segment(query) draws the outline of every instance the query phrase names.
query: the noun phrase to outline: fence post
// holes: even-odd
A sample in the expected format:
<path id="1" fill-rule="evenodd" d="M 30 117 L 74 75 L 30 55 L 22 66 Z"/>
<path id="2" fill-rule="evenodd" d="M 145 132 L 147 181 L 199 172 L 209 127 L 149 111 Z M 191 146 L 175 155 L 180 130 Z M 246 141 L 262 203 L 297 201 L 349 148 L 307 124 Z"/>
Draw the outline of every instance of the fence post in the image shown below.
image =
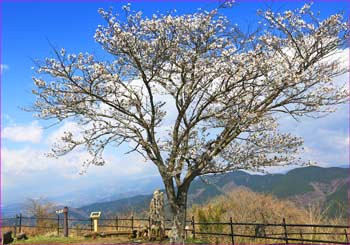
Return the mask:
<path id="1" fill-rule="evenodd" d="M 134 229 L 134 216 L 132 216 L 131 219 L 131 228 L 133 232 Z"/>
<path id="2" fill-rule="evenodd" d="M 16 225 L 13 226 L 14 232 L 13 236 L 16 237 L 16 229 L 17 229 Z"/>
<path id="3" fill-rule="evenodd" d="M 57 214 L 57 236 L 59 236 L 59 232 L 60 220 L 59 214 Z"/>
<path id="4" fill-rule="evenodd" d="M 284 231 L 285 239 L 285 243 L 288 244 L 288 238 L 287 229 L 286 225 L 285 218 L 283 218 L 283 223 Z"/>
<path id="5" fill-rule="evenodd" d="M 312 240 L 315 240 L 316 238 L 316 226 L 314 226 L 313 229 Z"/>
<path id="6" fill-rule="evenodd" d="M 194 216 L 192 216 L 191 221 L 192 227 L 192 231 L 193 239 L 195 239 L 195 223 Z"/>
<path id="7" fill-rule="evenodd" d="M 63 225 L 64 227 L 63 226 L 64 230 L 64 237 L 68 237 L 68 207 L 64 207 L 63 210 L 64 218 Z"/>
<path id="8" fill-rule="evenodd" d="M 300 232 L 301 244 L 304 244 L 302 231 L 301 229 Z"/>
<path id="9" fill-rule="evenodd" d="M 349 240 L 348 235 L 346 229 L 344 229 L 345 237 L 348 244 L 349 242 Z"/>
<path id="10" fill-rule="evenodd" d="M 233 222 L 232 217 L 230 217 L 230 221 L 231 235 L 231 241 L 232 245 L 234 245 L 234 239 L 233 226 Z"/>
<path id="11" fill-rule="evenodd" d="M 93 231 L 93 220 L 94 219 L 90 218 L 90 231 Z"/>
<path id="12" fill-rule="evenodd" d="M 16 213 L 15 225 L 13 226 L 14 230 L 14 236 L 16 237 L 17 232 L 17 228 L 18 220 L 19 217 Z"/>
<path id="13" fill-rule="evenodd" d="M 118 230 L 118 216 L 116 216 L 115 224 L 116 228 L 117 232 Z"/>
<path id="14" fill-rule="evenodd" d="M 20 212 L 19 221 L 19 233 L 21 233 L 22 229 L 22 215 Z"/>

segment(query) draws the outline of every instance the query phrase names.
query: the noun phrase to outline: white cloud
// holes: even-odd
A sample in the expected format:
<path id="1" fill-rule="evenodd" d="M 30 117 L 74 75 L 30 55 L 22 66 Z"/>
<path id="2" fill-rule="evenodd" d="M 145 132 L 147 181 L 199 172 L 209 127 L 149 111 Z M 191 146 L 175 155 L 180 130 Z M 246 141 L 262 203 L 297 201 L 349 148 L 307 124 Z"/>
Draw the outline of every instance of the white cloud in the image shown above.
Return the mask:
<path id="1" fill-rule="evenodd" d="M 43 130 L 41 126 L 39 125 L 37 121 L 35 121 L 28 125 L 16 125 L 5 127 L 2 131 L 2 138 L 5 139 L 16 142 L 27 142 L 38 143 L 40 142 L 42 138 Z"/>
<path id="2" fill-rule="evenodd" d="M 302 118 L 301 122 L 297 122 L 289 116 L 281 118 L 280 123 L 280 128 L 285 132 L 289 132 L 295 135 L 300 136 L 304 139 L 304 151 L 301 156 L 305 161 L 310 160 L 316 162 L 323 167 L 338 165 L 342 165 L 349 162 L 349 111 L 349 104 L 335 106 L 336 111 L 325 117 L 320 119 Z M 348 68 L 349 64 L 349 48 L 340 50 L 326 60 L 327 61 L 338 60 L 343 68 Z M 349 80 L 349 73 L 347 72 L 333 79 L 333 84 L 339 88 L 347 84 Z"/>
<path id="3" fill-rule="evenodd" d="M 9 66 L 6 64 L 0 64 L 0 68 L 1 72 L 3 72 L 9 69 Z"/>
<path id="4" fill-rule="evenodd" d="M 344 48 L 346 49 L 339 49 L 330 56 L 324 59 L 323 60 L 323 61 L 327 62 L 338 61 L 342 69 L 346 68 L 344 69 L 348 68 L 349 64 L 349 48 Z"/>
<path id="5" fill-rule="evenodd" d="M 48 169 L 49 166 L 45 160 L 44 152 L 28 147 L 20 149 L 13 149 L 5 148 L 1 149 L 2 160 L 3 166 L 2 165 L 3 171 L 6 175 L 9 174 L 18 176 L 24 174 L 30 174 L 36 171 L 42 171 Z"/>
<path id="6" fill-rule="evenodd" d="M 343 165 L 349 162 L 349 126 L 348 124 L 349 120 L 348 105 L 341 105 L 337 107 L 337 111 L 323 118 L 317 119 L 305 118 L 300 122 L 296 122 L 291 118 L 284 117 L 281 121 L 280 128 L 285 132 L 289 132 L 304 139 L 304 150 L 301 155 L 302 159 L 306 161 L 310 160 L 324 167 L 328 166 Z"/>
<path id="7" fill-rule="evenodd" d="M 1 149 L 3 174 L 7 177 L 24 176 L 34 176 L 40 173 L 54 174 L 66 179 L 78 179 L 82 176 L 79 173 L 83 170 L 83 162 L 90 157 L 88 153 L 84 151 L 74 151 L 62 157 L 56 158 L 47 157 L 46 154 L 49 150 L 41 149 L 35 149 L 30 147 L 26 147 L 19 149 L 11 149 L 4 147 L 6 148 Z M 83 176 L 93 176 L 94 178 L 117 177 L 137 176 L 150 174 L 154 174 L 155 168 L 152 163 L 143 161 L 142 157 L 136 154 L 128 155 L 123 155 L 117 157 L 107 152 L 104 157 L 106 161 L 105 166 L 90 166 L 87 171 Z"/>
<path id="8" fill-rule="evenodd" d="M 55 130 L 46 135 L 41 144 L 35 146 L 28 144 L 19 148 L 15 148 L 6 146 L 1 149 L 3 168 L 3 172 L 7 180 L 20 176 L 26 177 L 33 176 L 38 176 L 38 174 L 54 174 L 64 179 L 73 179 L 86 178 L 86 176 L 93 176 L 99 179 L 107 178 L 123 177 L 134 176 L 134 177 L 154 174 L 156 169 L 151 162 L 145 162 L 141 155 L 137 154 L 122 154 L 127 150 L 122 148 L 113 148 L 113 146 L 107 148 L 104 157 L 106 163 L 103 167 L 97 166 L 89 166 L 86 173 L 82 176 L 78 173 L 84 172 L 84 168 L 83 163 L 91 157 L 84 148 L 78 149 L 58 158 L 46 157 L 54 143 L 60 143 L 60 139 L 65 131 L 69 131 L 79 137 L 81 128 L 77 123 L 67 121 Z M 6 127 L 3 131 L 3 138 L 15 141 L 20 141 L 39 142 L 42 137 L 42 128 L 34 121 L 30 126 L 16 126 Z M 6 185 L 10 182 L 6 181 Z"/>
<path id="9" fill-rule="evenodd" d="M 78 137 L 82 134 L 80 133 L 83 129 L 82 126 L 75 122 L 70 121 L 66 121 L 62 124 L 54 131 L 47 137 L 47 143 L 51 146 L 55 143 L 62 143 L 62 139 L 61 139 L 64 135 L 65 132 L 70 132 L 75 136 L 73 137 Z"/>
<path id="10" fill-rule="evenodd" d="M 66 205 L 71 201 L 79 201 L 73 205 L 77 206 L 81 205 L 80 201 L 85 201 L 85 203 L 91 203 L 92 201 L 80 200 L 81 196 L 79 196 L 82 191 L 91 190 L 91 200 L 95 201 L 101 198 L 112 196 L 118 193 L 128 192 L 133 188 L 139 189 L 144 181 L 139 181 L 140 178 L 148 178 L 155 175 L 158 176 L 156 168 L 152 163 L 143 161 L 141 157 L 136 154 L 124 155 L 112 155 L 110 151 L 105 155 L 106 162 L 105 166 L 90 166 L 85 174 L 79 175 L 84 160 L 88 157 L 88 153 L 74 151 L 67 155 L 57 159 L 45 157 L 45 154 L 49 149 L 37 149 L 30 147 L 25 147 L 21 149 L 15 149 L 5 148 L 1 149 L 2 161 L 2 190 L 4 194 L 3 203 L 16 202 L 22 202 L 26 198 L 40 196 L 54 197 L 59 195 L 63 195 L 58 200 Z M 74 197 L 68 196 L 75 192 Z M 99 187 L 102 190 L 96 192 Z M 80 195 L 84 196 L 84 192 Z"/>
<path id="11" fill-rule="evenodd" d="M 320 165 L 326 167 L 337 165 L 343 165 L 348 163 L 349 149 L 349 138 L 348 134 L 346 130 L 327 128 L 320 128 L 315 131 L 314 135 L 309 135 L 309 134 L 305 136 L 306 144 L 306 149 L 305 153 L 302 157 L 311 159 L 316 162 Z"/>

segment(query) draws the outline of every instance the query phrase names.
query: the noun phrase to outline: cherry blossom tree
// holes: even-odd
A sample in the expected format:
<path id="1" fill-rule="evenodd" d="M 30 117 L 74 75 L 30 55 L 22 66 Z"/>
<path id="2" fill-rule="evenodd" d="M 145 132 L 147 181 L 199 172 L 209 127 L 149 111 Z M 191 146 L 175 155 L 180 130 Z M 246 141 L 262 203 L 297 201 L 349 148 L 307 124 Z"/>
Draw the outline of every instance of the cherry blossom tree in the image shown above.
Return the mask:
<path id="1" fill-rule="evenodd" d="M 156 166 L 163 180 L 174 223 L 173 229 L 177 230 L 179 238 L 172 241 L 178 243 L 182 241 L 187 193 L 191 182 L 198 176 L 237 170 L 261 170 L 269 166 L 284 166 L 290 164 L 300 164 L 298 153 L 303 139 L 279 131 L 278 120 L 284 114 L 297 120 L 306 116 L 319 117 L 333 111 L 333 106 L 347 101 L 349 94 L 347 90 L 333 83 L 333 78 L 347 72 L 337 59 L 331 58 L 344 47 L 350 30 L 340 13 L 324 19 L 312 12 L 309 3 L 296 10 L 278 13 L 268 10 L 257 12 L 261 19 L 255 31 L 247 33 L 221 14 L 220 8 L 231 4 L 227 2 L 212 11 L 199 11 L 193 14 L 179 15 L 175 13 L 154 15 L 150 17 L 143 16 L 141 12 L 130 11 L 130 5 L 124 6 L 125 19 L 110 11 L 99 10 L 106 24 L 97 28 L 94 38 L 113 58 L 107 61 L 100 61 L 90 54 L 69 54 L 64 50 L 56 51 L 56 57 L 38 61 L 38 75 L 34 77 L 36 102 L 31 109 L 42 119 L 74 120 L 82 127 L 78 135 L 66 131 L 62 139 L 63 143 L 55 145 L 52 150 L 53 156 L 60 156 L 78 148 L 85 148 L 92 156 L 84 164 L 104 165 L 103 154 L 105 147 L 126 144 Z"/>

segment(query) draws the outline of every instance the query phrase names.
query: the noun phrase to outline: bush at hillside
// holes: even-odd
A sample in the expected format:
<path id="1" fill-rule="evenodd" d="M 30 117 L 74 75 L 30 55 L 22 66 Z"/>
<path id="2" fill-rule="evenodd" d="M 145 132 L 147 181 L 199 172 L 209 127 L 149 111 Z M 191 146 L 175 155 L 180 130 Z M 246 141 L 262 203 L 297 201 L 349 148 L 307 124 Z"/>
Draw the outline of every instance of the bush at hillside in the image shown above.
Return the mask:
<path id="1" fill-rule="evenodd" d="M 281 224 L 284 217 L 287 224 L 319 224 L 323 223 L 336 224 L 342 221 L 337 219 L 327 220 L 317 205 L 311 206 L 307 209 L 296 206 L 296 204 L 290 201 L 280 200 L 272 195 L 256 193 L 244 188 L 240 188 L 230 192 L 226 193 L 210 201 L 206 204 L 199 206 L 193 206 L 190 213 L 195 216 L 195 221 L 200 223 L 221 222 L 230 222 L 230 216 L 233 220 L 233 223 L 242 222 L 246 223 L 277 224 Z M 283 236 L 284 232 L 283 227 L 279 226 L 265 226 L 261 229 L 253 225 L 248 226 L 238 225 L 234 225 L 234 233 L 241 234 L 253 235 L 257 233 L 263 233 L 267 235 L 278 235 Z M 334 239 L 338 240 L 344 238 L 337 238 L 331 235 L 320 237 L 311 233 L 316 233 L 321 228 L 297 227 L 288 227 L 288 232 L 291 237 L 300 238 L 300 233 L 310 233 L 302 236 L 305 239 Z M 230 233 L 230 226 L 217 224 L 207 225 L 202 224 L 195 227 L 197 232 L 201 232 Z M 280 240 L 253 239 L 236 237 L 234 242 L 241 243 L 259 243 L 284 242 Z M 196 237 L 208 239 L 208 242 L 229 243 L 231 238 L 223 236 L 214 237 L 201 235 Z M 331 229 L 327 230 L 323 229 L 322 232 L 335 232 Z"/>

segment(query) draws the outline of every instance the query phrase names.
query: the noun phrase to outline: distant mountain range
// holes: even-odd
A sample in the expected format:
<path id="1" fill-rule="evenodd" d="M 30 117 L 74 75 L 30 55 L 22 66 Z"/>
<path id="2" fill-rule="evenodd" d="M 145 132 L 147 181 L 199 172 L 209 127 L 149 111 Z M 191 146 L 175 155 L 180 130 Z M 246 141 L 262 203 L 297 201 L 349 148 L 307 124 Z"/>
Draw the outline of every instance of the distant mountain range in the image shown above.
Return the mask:
<path id="1" fill-rule="evenodd" d="M 239 186 L 244 186 L 256 192 L 271 194 L 279 198 L 291 200 L 302 206 L 319 203 L 326 210 L 327 208 L 327 214 L 331 216 L 349 213 L 348 207 L 350 194 L 350 170 L 347 168 L 331 167 L 333 168 L 324 168 L 313 166 L 310 167 L 297 168 L 290 171 L 285 174 L 251 175 L 247 173 L 239 171 L 227 174 L 209 178 L 209 182 L 212 182 L 213 184 L 206 185 L 196 180 L 191 186 L 189 198 L 194 203 L 202 203 L 215 196 L 219 195 Z"/>
<path id="2" fill-rule="evenodd" d="M 43 197 L 46 200 L 61 206 L 78 207 L 87 205 L 98 202 L 107 202 L 137 196 L 135 195 L 140 195 L 152 193 L 153 190 L 157 188 L 162 188 L 163 186 L 160 176 L 148 176 L 143 178 L 131 179 L 127 181 L 123 180 L 122 184 L 120 184 L 120 180 L 116 180 L 116 183 L 111 183 L 105 184 L 101 183 L 97 183 L 93 186 L 79 188 L 72 190 L 67 188 L 65 194 L 56 195 L 51 193 Z M 25 197 L 24 199 L 9 203 L 2 199 L 1 208 L 2 217 L 12 217 L 17 214 L 24 211 L 27 200 Z M 43 196 L 38 197 L 31 197 L 34 199 L 39 199 Z"/>
<path id="3" fill-rule="evenodd" d="M 330 216 L 340 215 L 344 216 L 350 213 L 348 208 L 350 193 L 350 172 L 349 168 L 334 167 L 328 168 L 323 168 L 314 166 L 292 169 L 285 174 L 277 174 L 255 175 L 240 171 L 212 176 L 206 176 L 204 181 L 197 179 L 192 183 L 189 192 L 188 201 L 188 205 L 205 203 L 212 198 L 225 193 L 235 188 L 242 187 L 248 188 L 255 192 L 271 194 L 279 198 L 291 200 L 302 206 L 306 206 L 314 203 L 318 203 L 326 210 L 326 214 Z M 70 216 L 77 218 L 87 218 L 92 211 L 102 211 L 103 216 L 107 217 L 130 214 L 134 212 L 139 214 L 147 212 L 152 195 L 150 189 L 149 194 L 129 196 L 119 199 L 111 201 L 109 200 L 85 205 L 78 208 L 70 208 Z M 2 211 L 5 214 L 6 209 Z"/>
<path id="4" fill-rule="evenodd" d="M 199 179 L 194 181 L 191 185 L 188 198 L 188 205 L 205 203 L 210 199 L 238 187 L 246 187 L 256 192 L 272 194 L 281 199 L 288 199 L 304 206 L 318 202 L 327 210 L 327 215 L 331 216 L 349 214 L 348 202 L 350 194 L 349 190 L 350 186 L 350 170 L 347 168 L 338 168 L 340 167 L 324 168 L 312 166 L 308 167 L 294 169 L 285 174 L 252 175 L 242 171 L 238 171 L 230 173 L 205 177 L 205 182 Z M 123 214 L 135 212 L 140 213 L 147 211 L 152 194 L 147 195 L 139 195 L 112 201 L 95 203 L 77 208 L 78 214 L 87 217 L 90 212 L 99 210 L 106 216 L 114 216 L 117 214 Z"/>

